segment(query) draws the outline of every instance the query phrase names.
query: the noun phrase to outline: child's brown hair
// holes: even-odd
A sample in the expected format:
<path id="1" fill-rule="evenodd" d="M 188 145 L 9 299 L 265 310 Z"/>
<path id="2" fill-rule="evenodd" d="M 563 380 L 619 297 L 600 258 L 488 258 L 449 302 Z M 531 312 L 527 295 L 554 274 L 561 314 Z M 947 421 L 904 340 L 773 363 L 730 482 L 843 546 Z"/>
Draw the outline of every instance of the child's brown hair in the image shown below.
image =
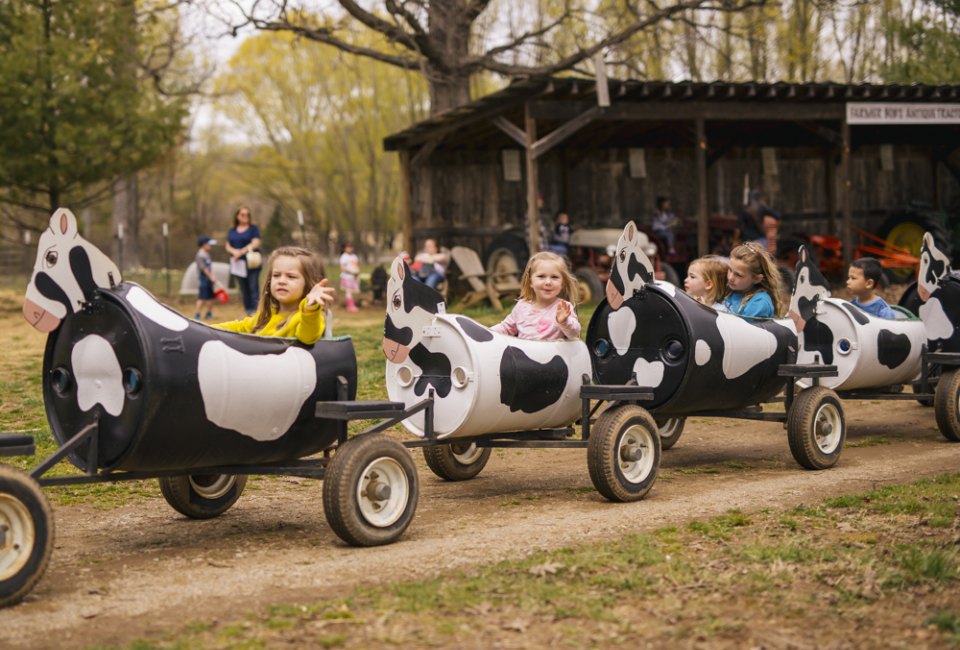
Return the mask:
<path id="1" fill-rule="evenodd" d="M 273 251 L 268 260 L 266 267 L 265 279 L 258 308 L 257 321 L 253 329 L 257 332 L 267 325 L 270 319 L 280 308 L 280 304 L 270 291 L 273 268 L 276 259 L 283 256 L 294 257 L 299 261 L 304 278 L 304 296 L 321 280 L 326 277 L 322 262 L 317 254 L 305 248 L 294 246 L 283 246 Z"/>
<path id="2" fill-rule="evenodd" d="M 579 294 L 579 288 L 577 280 L 569 270 L 565 258 L 555 253 L 543 251 L 532 256 L 528 262 L 521 278 L 521 285 L 520 298 L 534 303 L 536 297 L 532 287 L 532 276 L 536 265 L 542 262 L 554 263 L 560 271 L 562 288 L 560 292 L 559 297 L 570 302 L 575 308 L 577 298 Z"/>
<path id="3" fill-rule="evenodd" d="M 739 260 L 747 264 L 752 275 L 760 275 L 762 279 L 758 284 L 745 293 L 742 300 L 742 305 L 762 288 L 767 292 L 773 303 L 775 317 L 783 316 L 786 306 L 782 294 L 783 283 L 775 261 L 766 248 L 756 242 L 748 242 L 735 247 L 730 254 L 730 258 Z"/>
<path id="4" fill-rule="evenodd" d="M 722 301 L 727 296 L 727 273 L 729 266 L 725 258 L 715 255 L 708 255 L 697 259 L 690 263 L 689 267 L 699 266 L 702 276 L 712 284 L 712 288 L 704 298 L 704 304 L 709 306 Z"/>

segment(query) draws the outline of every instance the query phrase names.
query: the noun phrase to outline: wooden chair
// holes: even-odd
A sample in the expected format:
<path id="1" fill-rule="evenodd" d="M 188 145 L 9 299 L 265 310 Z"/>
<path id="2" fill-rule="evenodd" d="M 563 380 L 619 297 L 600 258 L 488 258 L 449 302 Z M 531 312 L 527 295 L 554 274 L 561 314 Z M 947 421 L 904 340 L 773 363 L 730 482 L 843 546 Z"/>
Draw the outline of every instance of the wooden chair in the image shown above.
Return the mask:
<path id="1" fill-rule="evenodd" d="M 488 300 L 497 311 L 503 311 L 501 296 L 520 293 L 520 283 L 517 275 L 513 273 L 493 276 L 487 274 L 476 251 L 462 246 L 454 246 L 451 251 L 451 258 L 461 272 L 461 277 L 470 285 L 470 290 L 461 300 L 454 309 L 462 309 L 478 303 L 484 300 Z"/>

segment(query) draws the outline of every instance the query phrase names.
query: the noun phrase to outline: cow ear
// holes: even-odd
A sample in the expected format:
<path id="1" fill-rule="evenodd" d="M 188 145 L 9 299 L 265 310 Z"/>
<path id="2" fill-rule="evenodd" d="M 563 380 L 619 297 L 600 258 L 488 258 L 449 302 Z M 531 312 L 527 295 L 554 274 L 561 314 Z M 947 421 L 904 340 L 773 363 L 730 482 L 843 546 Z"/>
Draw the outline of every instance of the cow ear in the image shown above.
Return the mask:
<path id="1" fill-rule="evenodd" d="M 805 264 L 808 260 L 808 254 L 804 245 L 800 245 L 798 250 L 800 262 Z"/>
<path id="2" fill-rule="evenodd" d="M 77 235 L 77 224 L 76 219 L 72 212 L 65 208 L 59 208 L 52 215 L 50 221 L 50 227 L 53 232 L 59 235 L 70 237 Z"/>
<path id="3" fill-rule="evenodd" d="M 625 233 L 628 241 L 632 241 L 634 237 L 636 227 L 633 221 L 629 221 L 625 229 Z"/>

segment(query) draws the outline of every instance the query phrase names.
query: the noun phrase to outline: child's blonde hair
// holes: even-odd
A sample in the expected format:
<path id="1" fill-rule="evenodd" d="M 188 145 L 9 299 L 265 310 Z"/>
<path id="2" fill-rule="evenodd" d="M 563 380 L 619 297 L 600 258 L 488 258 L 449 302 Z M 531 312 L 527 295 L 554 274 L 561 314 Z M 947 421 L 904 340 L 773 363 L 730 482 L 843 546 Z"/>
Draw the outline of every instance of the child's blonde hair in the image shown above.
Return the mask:
<path id="1" fill-rule="evenodd" d="M 575 306 L 579 291 L 577 280 L 569 270 L 565 259 L 556 253 L 545 251 L 537 253 L 530 258 L 522 275 L 521 284 L 520 298 L 534 303 L 536 297 L 532 287 L 532 277 L 536 265 L 542 262 L 547 262 L 555 264 L 560 272 L 562 288 L 558 296 Z"/>
<path id="2" fill-rule="evenodd" d="M 699 266 L 703 277 L 712 284 L 712 288 L 704 297 L 704 304 L 709 306 L 720 302 L 726 297 L 727 291 L 727 273 L 729 266 L 725 258 L 715 255 L 708 255 L 697 259 L 690 263 L 689 267 Z"/>
<path id="3" fill-rule="evenodd" d="M 765 247 L 755 242 L 748 242 L 735 247 L 730 254 L 730 258 L 739 260 L 746 263 L 752 275 L 760 275 L 762 279 L 759 283 L 746 292 L 742 300 L 742 305 L 761 289 L 765 290 L 773 301 L 775 317 L 782 316 L 786 307 L 782 294 L 783 283 L 775 261 Z"/>
<path id="4" fill-rule="evenodd" d="M 271 294 L 271 281 L 274 264 L 277 258 L 285 256 L 296 258 L 300 263 L 302 273 L 304 277 L 304 286 L 305 294 L 311 290 L 315 284 L 326 277 L 322 262 L 317 254 L 305 248 L 294 246 L 283 246 L 273 251 L 269 257 L 266 267 L 266 278 L 264 282 L 258 307 L 257 321 L 253 329 L 255 333 L 267 325 L 270 319 L 280 308 L 280 302 Z"/>

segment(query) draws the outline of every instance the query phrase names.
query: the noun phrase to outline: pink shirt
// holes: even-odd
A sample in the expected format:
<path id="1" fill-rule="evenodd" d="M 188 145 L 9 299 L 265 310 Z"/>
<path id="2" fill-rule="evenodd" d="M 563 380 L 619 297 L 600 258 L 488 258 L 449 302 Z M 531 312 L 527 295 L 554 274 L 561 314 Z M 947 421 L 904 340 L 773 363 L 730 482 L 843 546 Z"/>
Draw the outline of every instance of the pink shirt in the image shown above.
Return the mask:
<path id="1" fill-rule="evenodd" d="M 572 309 L 566 321 L 561 325 L 556 322 L 556 312 L 561 301 L 558 300 L 548 307 L 543 309 L 537 308 L 532 302 L 521 299 L 516 304 L 508 316 L 502 322 L 490 327 L 493 331 L 523 339 L 538 340 L 551 340 L 576 339 L 580 337 L 581 327 L 575 313 Z"/>

